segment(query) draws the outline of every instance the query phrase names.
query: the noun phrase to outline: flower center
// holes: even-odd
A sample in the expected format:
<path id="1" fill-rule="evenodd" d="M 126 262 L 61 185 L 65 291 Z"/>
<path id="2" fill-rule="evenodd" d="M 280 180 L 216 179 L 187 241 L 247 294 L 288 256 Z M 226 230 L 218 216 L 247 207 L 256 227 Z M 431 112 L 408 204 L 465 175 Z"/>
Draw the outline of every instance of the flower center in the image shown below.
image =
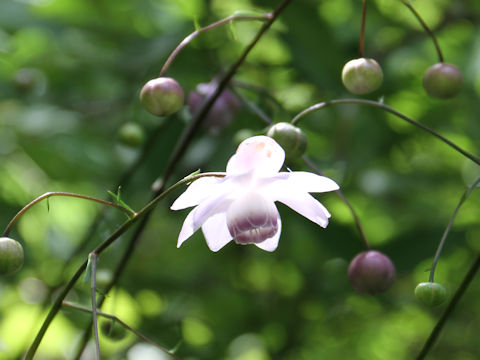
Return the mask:
<path id="1" fill-rule="evenodd" d="M 278 230 L 278 221 L 277 223 L 278 212 L 273 202 L 266 199 L 258 194 L 250 192 L 244 196 L 234 201 L 230 206 L 226 214 L 227 220 L 227 225 L 230 233 L 237 244 L 244 244 L 259 243 L 275 235 Z"/>

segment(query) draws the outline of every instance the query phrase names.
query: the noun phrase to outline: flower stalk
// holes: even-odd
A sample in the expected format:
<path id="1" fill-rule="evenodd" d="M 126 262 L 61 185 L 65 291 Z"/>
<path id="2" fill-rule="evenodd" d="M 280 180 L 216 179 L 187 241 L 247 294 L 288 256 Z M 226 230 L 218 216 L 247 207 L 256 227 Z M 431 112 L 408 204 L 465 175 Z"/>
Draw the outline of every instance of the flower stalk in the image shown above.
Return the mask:
<path id="1" fill-rule="evenodd" d="M 382 110 L 386 111 L 434 136 L 478 165 L 480 165 L 480 158 L 479 158 L 468 152 L 427 126 L 417 121 L 412 119 L 407 116 L 384 104 L 385 103 L 370 100 L 350 98 L 345 99 L 340 99 L 323 102 L 313 105 L 299 113 L 292 119 L 291 123 L 295 125 L 304 117 L 314 112 L 333 105 L 348 104 L 356 104 L 369 106 L 378 108 Z"/>
<path id="2" fill-rule="evenodd" d="M 7 237 L 15 224 L 29 209 L 41 201 L 55 196 L 70 197 L 78 198 L 87 200 L 99 203 L 108 206 L 116 208 L 124 212 L 131 218 L 136 216 L 136 213 L 132 210 L 125 207 L 119 204 L 104 200 L 89 196 L 78 194 L 66 192 L 48 192 L 38 197 L 25 206 L 14 216 L 5 229 L 2 236 Z"/>

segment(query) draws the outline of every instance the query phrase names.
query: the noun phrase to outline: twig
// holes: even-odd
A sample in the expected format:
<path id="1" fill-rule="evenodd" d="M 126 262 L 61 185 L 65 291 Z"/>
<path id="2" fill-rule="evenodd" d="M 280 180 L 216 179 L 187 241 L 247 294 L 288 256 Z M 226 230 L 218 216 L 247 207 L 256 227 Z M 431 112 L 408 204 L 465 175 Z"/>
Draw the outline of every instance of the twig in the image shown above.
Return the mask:
<path id="1" fill-rule="evenodd" d="M 35 205 L 41 201 L 50 197 L 58 196 L 79 198 L 99 203 L 104 205 L 113 207 L 123 211 L 127 213 L 131 217 L 135 217 L 136 213 L 118 204 L 89 196 L 79 194 L 64 192 L 47 192 L 32 201 L 23 208 L 14 216 L 5 229 L 2 236 L 8 236 L 12 228 L 22 215 L 28 211 L 31 207 Z"/>
<path id="2" fill-rule="evenodd" d="M 480 165 L 480 158 L 477 157 L 471 154 L 443 136 L 438 133 L 434 130 L 419 122 L 410 118 L 388 106 L 380 102 L 369 100 L 351 98 L 353 99 L 341 99 L 333 100 L 316 104 L 304 110 L 298 114 L 292 119 L 291 123 L 295 125 L 304 117 L 309 114 L 329 106 L 343 104 L 357 104 L 370 106 L 378 108 L 388 112 L 413 125 L 429 133 L 437 138 L 477 164 Z"/>
<path id="3" fill-rule="evenodd" d="M 423 28 L 425 31 L 430 37 L 435 47 L 439 60 L 439 62 L 444 62 L 444 58 L 441 50 L 437 40 L 434 34 L 427 25 L 421 17 L 408 0 L 400 0 L 413 14 L 420 23 Z"/>
<path id="4" fill-rule="evenodd" d="M 166 354 L 177 360 L 180 360 L 176 355 L 167 349 L 158 344 L 154 341 L 150 339 L 137 330 L 133 328 L 123 321 L 114 315 L 103 312 L 97 310 L 97 314 L 101 316 L 112 320 L 119 323 L 121 325 L 126 329 L 131 332 L 144 341 L 154 346 Z M 92 313 L 92 309 L 87 308 L 82 306 L 70 303 L 66 301 L 63 301 L 61 306 L 71 308 L 88 313 Z"/>
<path id="5" fill-rule="evenodd" d="M 95 249 L 93 251 L 98 256 L 124 233 L 139 219 L 149 214 L 153 208 L 171 192 L 181 186 L 206 176 L 213 176 L 220 177 L 224 176 L 224 173 L 205 173 L 186 177 L 170 187 L 159 195 L 136 214 L 136 216 L 131 218 L 125 222 L 108 238 Z M 32 360 L 48 328 L 61 307 L 62 303 L 66 296 L 73 287 L 86 268 L 87 264 L 87 260 L 85 260 L 79 267 L 75 273 L 65 286 L 54 302 L 34 340 L 27 352 L 24 360 Z"/>
<path id="6" fill-rule="evenodd" d="M 97 314 L 96 289 L 96 279 L 97 259 L 97 255 L 94 251 L 89 256 L 89 262 L 91 262 L 91 290 L 92 312 L 92 318 L 94 333 L 95 344 L 96 354 L 96 359 L 99 360 L 101 359 L 99 341 L 98 327 Z"/>
<path id="7" fill-rule="evenodd" d="M 480 176 L 466 191 L 462 196 L 450 219 L 450 220 L 443 234 L 436 251 L 430 272 L 429 281 L 432 282 L 434 281 L 434 272 L 442 250 L 448 234 L 453 223 L 461 207 L 472 191 L 477 187 L 480 182 Z"/>

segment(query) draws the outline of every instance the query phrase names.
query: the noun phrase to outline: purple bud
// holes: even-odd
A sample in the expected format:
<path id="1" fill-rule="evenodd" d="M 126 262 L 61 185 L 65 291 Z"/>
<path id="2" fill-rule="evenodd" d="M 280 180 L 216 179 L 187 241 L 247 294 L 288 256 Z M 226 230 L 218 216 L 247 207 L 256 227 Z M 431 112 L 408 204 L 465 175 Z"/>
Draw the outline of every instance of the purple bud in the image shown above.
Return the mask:
<path id="1" fill-rule="evenodd" d="M 151 113 L 158 116 L 164 116 L 172 114 L 178 111 L 182 107 L 184 100 L 184 93 L 178 82 L 171 78 L 165 77 L 160 77 L 149 81 L 142 87 L 140 94 L 140 100 L 143 106 Z"/>
<path id="2" fill-rule="evenodd" d="M 237 111 L 240 107 L 240 103 L 233 93 L 227 89 L 224 89 L 209 111 L 203 123 L 203 125 L 214 132 L 218 132 L 232 121 Z M 210 83 L 204 83 L 198 84 L 195 90 L 190 92 L 187 102 L 190 111 L 193 116 L 197 114 L 206 98 L 216 90 L 218 83 L 214 81 Z"/>
<path id="3" fill-rule="evenodd" d="M 391 260 L 385 255 L 377 251 L 371 250 L 358 254 L 351 262 L 348 269 L 348 275 L 351 283 L 355 290 L 361 293 L 374 295 L 373 294 L 382 293 L 391 287 L 395 278 L 395 268 Z"/>
<path id="4" fill-rule="evenodd" d="M 454 97 L 461 91 L 463 84 L 463 76 L 459 69 L 454 65 L 446 63 L 437 63 L 426 70 L 423 80 L 423 85 L 428 95 L 432 97 L 444 99 Z"/>

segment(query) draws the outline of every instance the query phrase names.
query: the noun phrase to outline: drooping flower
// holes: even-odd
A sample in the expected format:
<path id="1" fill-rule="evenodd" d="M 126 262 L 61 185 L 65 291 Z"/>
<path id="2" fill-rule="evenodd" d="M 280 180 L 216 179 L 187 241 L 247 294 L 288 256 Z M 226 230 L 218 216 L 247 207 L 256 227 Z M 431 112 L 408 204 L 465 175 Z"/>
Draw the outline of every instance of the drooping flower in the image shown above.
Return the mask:
<path id="1" fill-rule="evenodd" d="M 307 172 L 279 172 L 285 159 L 285 152 L 272 138 L 265 136 L 254 136 L 243 141 L 229 161 L 224 178 L 204 177 L 192 183 L 183 194 L 178 197 L 171 207 L 172 210 L 178 210 L 194 206 L 196 207 L 187 215 L 179 235 L 177 247 L 181 246 L 194 232 L 201 228 L 211 251 L 217 251 L 232 240 L 239 244 L 254 244 L 265 251 L 273 251 L 277 248 L 281 230 L 281 220 L 275 202 L 281 202 L 320 226 L 326 228 L 330 214 L 326 208 L 309 193 L 333 191 L 339 188 L 334 181 L 326 177 Z"/>

